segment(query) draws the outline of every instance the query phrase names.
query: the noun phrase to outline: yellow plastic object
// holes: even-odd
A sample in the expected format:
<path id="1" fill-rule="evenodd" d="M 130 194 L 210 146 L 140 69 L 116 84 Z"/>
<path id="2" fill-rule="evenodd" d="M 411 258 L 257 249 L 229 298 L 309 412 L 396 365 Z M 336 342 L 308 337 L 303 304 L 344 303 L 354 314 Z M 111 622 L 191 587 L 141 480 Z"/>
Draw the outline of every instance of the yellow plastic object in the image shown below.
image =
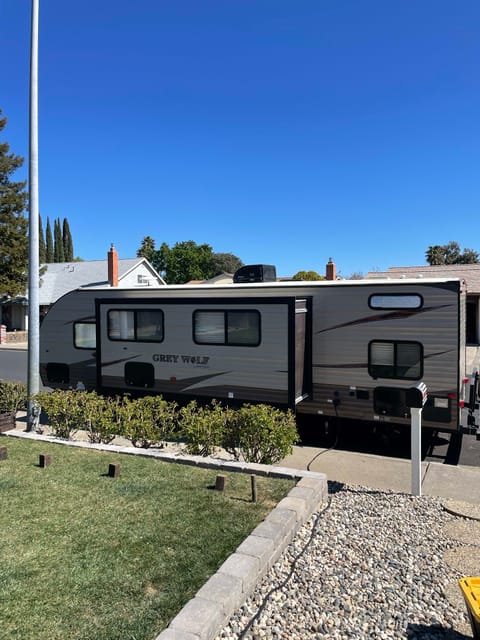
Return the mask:
<path id="1" fill-rule="evenodd" d="M 467 577 L 459 580 L 459 585 L 462 591 L 467 607 L 472 630 L 475 640 L 480 640 L 480 576 L 475 577 Z"/>

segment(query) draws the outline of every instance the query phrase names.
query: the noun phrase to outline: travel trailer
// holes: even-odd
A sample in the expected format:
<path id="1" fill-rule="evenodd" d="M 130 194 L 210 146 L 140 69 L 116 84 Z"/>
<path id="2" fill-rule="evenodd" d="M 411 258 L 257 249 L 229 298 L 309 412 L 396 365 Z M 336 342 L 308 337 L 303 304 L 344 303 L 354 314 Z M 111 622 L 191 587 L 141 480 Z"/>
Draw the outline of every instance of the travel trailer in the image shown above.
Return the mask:
<path id="1" fill-rule="evenodd" d="M 253 282 L 218 285 L 169 285 L 156 290 L 120 289 L 113 287 L 80 289 L 70 292 L 56 302 L 41 323 L 40 358 L 42 382 L 46 387 L 93 389 L 105 394 L 159 394 L 182 401 L 218 399 L 227 403 L 260 402 L 293 409 L 296 413 L 410 425 L 409 392 L 421 382 L 427 386 L 428 398 L 422 414 L 422 426 L 450 432 L 474 429 L 476 424 L 478 375 L 465 370 L 465 284 L 459 279 L 404 279 L 301 282 Z M 257 269 L 261 281 L 262 269 Z"/>

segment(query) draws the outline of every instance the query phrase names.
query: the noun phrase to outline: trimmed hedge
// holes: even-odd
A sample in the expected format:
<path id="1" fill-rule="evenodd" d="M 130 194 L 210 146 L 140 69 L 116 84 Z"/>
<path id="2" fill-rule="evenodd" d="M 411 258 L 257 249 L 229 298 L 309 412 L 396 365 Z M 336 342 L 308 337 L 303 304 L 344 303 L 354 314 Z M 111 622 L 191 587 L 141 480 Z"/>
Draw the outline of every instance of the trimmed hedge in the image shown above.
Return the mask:
<path id="1" fill-rule="evenodd" d="M 53 435 L 62 438 L 71 438 L 79 429 L 87 431 L 89 440 L 93 442 L 110 443 L 116 435 L 126 437 L 136 447 L 162 446 L 167 441 L 173 439 L 184 439 L 187 452 L 194 455 L 208 456 L 223 448 L 238 460 L 268 464 L 274 464 L 292 452 L 293 446 L 298 440 L 294 414 L 290 410 L 286 411 L 263 404 L 247 404 L 238 409 L 223 406 L 215 400 L 205 406 L 193 401 L 181 408 L 174 402 L 168 402 L 161 396 L 148 396 L 132 399 L 128 395 L 114 398 L 103 397 L 93 392 L 71 390 L 67 391 L 57 390 L 50 393 L 39 393 L 36 399 L 49 417 Z"/>
<path id="2" fill-rule="evenodd" d="M 0 411 L 16 411 L 25 410 L 27 405 L 27 389 L 25 384 L 20 382 L 15 382 L 4 380 L 0 380 Z"/>

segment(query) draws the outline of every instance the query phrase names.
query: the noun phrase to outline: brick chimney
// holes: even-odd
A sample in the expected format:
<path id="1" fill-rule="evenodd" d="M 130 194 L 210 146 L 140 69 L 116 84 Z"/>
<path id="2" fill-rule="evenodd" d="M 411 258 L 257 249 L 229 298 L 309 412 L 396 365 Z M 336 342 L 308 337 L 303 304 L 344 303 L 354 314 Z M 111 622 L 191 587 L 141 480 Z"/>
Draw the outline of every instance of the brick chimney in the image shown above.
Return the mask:
<path id="1" fill-rule="evenodd" d="M 118 254 L 112 242 L 111 248 L 108 253 L 108 281 L 111 287 L 118 287 Z"/>
<path id="2" fill-rule="evenodd" d="M 329 260 L 326 266 L 326 280 L 336 280 L 336 266 L 334 262 L 333 263 L 332 258 L 329 258 Z"/>

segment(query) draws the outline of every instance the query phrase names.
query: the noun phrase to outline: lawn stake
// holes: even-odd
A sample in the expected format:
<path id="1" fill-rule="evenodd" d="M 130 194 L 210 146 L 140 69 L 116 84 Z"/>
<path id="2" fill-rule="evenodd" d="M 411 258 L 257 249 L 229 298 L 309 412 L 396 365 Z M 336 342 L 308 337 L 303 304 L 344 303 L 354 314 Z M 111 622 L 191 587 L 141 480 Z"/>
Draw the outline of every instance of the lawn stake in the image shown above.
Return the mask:
<path id="1" fill-rule="evenodd" d="M 226 477 L 225 475 L 218 475 L 216 476 L 216 480 L 215 489 L 218 491 L 224 491 L 225 487 Z"/>
<path id="2" fill-rule="evenodd" d="M 39 467 L 44 468 L 50 465 L 51 465 L 52 459 L 51 454 L 40 454 L 39 457 Z"/>
<path id="3" fill-rule="evenodd" d="M 109 465 L 108 472 L 108 476 L 112 478 L 116 478 L 119 477 L 120 473 L 120 463 L 112 463 L 110 464 Z"/>
<path id="4" fill-rule="evenodd" d="M 257 501 L 257 493 L 256 476 L 252 474 L 250 477 L 251 479 L 252 502 L 256 503 Z"/>

